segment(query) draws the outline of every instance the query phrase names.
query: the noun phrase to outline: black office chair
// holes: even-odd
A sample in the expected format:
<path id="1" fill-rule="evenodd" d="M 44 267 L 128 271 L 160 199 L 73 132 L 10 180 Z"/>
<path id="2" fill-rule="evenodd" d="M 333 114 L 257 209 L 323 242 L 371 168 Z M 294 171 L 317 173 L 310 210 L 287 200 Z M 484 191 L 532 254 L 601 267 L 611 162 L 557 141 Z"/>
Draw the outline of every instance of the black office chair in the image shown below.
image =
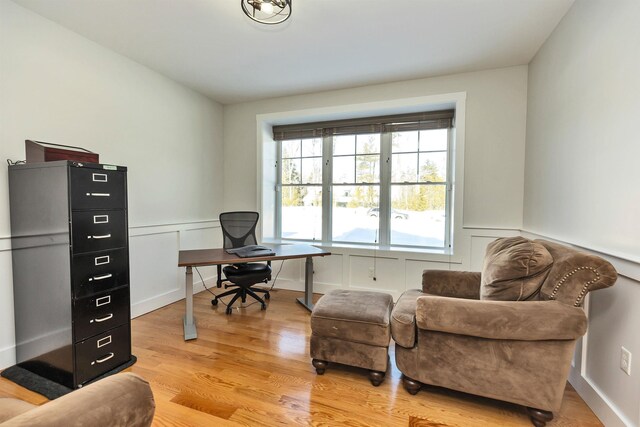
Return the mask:
<path id="1" fill-rule="evenodd" d="M 267 283 L 271 278 L 271 271 L 270 261 L 266 264 L 260 263 L 240 263 L 223 267 L 218 264 L 218 277 L 217 286 L 221 287 L 223 281 L 232 282 L 225 285 L 225 289 L 231 287 L 235 288 L 214 297 L 211 302 L 216 307 L 219 298 L 230 295 L 234 295 L 227 307 L 226 314 L 231 314 L 233 304 L 239 297 L 244 304 L 248 295 L 260 302 L 262 311 L 266 309 L 265 301 L 255 293 L 262 292 L 267 301 L 270 297 L 269 290 L 251 287 L 259 283 Z M 255 230 L 259 217 L 258 212 L 237 211 L 239 212 L 227 212 L 220 214 L 219 218 L 224 240 L 223 245 L 224 249 L 238 248 L 244 246 L 257 244 Z M 221 273 L 224 272 L 224 279 Z"/>

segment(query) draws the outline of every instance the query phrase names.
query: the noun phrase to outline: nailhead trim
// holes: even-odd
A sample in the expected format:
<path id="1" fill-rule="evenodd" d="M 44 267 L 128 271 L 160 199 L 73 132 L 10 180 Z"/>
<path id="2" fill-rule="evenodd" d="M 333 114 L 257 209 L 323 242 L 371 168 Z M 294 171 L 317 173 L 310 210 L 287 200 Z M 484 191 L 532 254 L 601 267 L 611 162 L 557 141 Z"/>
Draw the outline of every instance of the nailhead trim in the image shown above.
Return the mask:
<path id="1" fill-rule="evenodd" d="M 549 298 L 552 300 L 555 300 L 557 294 L 562 285 L 573 275 L 582 270 L 590 270 L 597 276 L 590 281 L 586 282 L 581 291 L 574 305 L 575 307 L 579 307 L 582 300 L 586 294 L 589 290 L 589 286 L 599 281 L 600 277 L 599 272 L 595 269 L 591 267 L 579 267 L 564 275 L 557 284 L 554 288 Z"/>

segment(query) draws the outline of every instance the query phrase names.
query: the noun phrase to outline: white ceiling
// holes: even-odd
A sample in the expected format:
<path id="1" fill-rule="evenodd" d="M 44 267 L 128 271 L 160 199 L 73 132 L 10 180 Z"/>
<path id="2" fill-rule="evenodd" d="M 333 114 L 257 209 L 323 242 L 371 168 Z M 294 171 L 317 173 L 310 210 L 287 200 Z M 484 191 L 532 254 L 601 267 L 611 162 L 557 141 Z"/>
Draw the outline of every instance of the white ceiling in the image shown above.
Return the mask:
<path id="1" fill-rule="evenodd" d="M 293 13 L 289 21 L 274 27 L 253 23 L 243 14 L 238 0 L 13 0 L 18 3 L 78 33 L 225 104 L 270 97 L 312 92 L 522 64 L 528 63 L 571 5 L 574 0 L 293 0 Z"/>

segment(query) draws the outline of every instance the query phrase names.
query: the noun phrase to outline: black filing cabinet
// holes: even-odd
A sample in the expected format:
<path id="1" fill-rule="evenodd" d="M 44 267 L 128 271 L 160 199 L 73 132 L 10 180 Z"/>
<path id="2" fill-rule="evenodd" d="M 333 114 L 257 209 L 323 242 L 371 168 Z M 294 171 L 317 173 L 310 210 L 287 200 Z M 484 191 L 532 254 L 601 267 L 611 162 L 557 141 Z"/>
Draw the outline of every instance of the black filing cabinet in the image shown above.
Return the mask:
<path id="1" fill-rule="evenodd" d="M 110 371 L 127 365 L 131 359 L 129 270 L 127 210 L 127 180 L 125 167 L 64 161 L 9 166 L 9 173 L 16 342 L 16 357 L 18 366 L 71 388 L 77 388 Z"/>

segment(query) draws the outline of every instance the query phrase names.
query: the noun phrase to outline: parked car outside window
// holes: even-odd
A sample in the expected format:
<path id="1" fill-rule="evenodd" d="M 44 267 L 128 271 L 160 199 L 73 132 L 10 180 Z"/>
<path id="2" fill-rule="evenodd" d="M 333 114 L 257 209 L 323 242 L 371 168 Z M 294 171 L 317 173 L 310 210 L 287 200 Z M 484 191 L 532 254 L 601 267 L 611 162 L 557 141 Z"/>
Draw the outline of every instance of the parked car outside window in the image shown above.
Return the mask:
<path id="1" fill-rule="evenodd" d="M 394 209 L 392 209 L 391 216 L 392 218 L 397 219 L 408 219 L 409 215 L 406 213 L 398 211 Z M 378 217 L 379 215 L 379 208 L 372 208 L 367 211 L 367 215 L 373 217 Z"/>

